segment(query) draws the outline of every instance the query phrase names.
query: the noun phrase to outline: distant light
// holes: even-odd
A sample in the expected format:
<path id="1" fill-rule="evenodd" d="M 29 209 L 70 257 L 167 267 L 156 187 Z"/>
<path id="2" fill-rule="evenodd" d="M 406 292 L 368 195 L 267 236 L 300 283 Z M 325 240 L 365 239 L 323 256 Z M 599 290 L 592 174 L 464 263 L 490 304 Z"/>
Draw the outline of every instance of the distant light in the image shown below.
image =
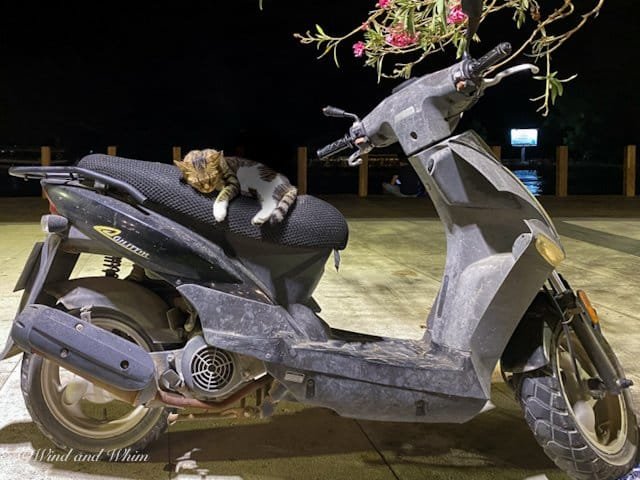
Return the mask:
<path id="1" fill-rule="evenodd" d="M 515 147 L 530 147 L 537 146 L 538 140 L 538 129 L 511 129 L 511 145 Z"/>

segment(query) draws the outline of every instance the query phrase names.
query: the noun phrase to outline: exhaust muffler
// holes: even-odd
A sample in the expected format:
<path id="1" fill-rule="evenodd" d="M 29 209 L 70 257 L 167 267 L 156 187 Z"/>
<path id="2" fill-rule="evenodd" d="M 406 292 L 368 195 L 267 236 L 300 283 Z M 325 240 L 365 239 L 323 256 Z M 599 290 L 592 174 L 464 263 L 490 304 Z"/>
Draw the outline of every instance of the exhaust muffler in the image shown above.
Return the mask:
<path id="1" fill-rule="evenodd" d="M 39 304 L 30 304 L 24 309 L 15 320 L 11 331 L 11 335 L 16 344 L 24 351 L 37 354 L 93 382 L 98 386 L 109 391 L 119 398 L 135 405 L 144 404 L 156 395 L 155 368 L 151 355 L 139 346 L 115 334 L 59 310 Z"/>

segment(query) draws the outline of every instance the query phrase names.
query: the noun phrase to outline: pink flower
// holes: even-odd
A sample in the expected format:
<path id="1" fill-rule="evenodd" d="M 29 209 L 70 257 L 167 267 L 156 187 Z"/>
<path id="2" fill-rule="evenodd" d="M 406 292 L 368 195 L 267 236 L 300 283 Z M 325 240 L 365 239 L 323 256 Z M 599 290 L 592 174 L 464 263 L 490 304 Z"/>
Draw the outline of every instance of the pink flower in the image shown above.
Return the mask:
<path id="1" fill-rule="evenodd" d="M 361 25 L 360 29 L 364 31 L 365 31 L 369 30 L 369 26 L 368 22 L 363 22 Z"/>
<path id="2" fill-rule="evenodd" d="M 447 24 L 460 24 L 466 21 L 467 16 L 462 10 L 461 3 L 457 3 L 450 7 L 449 13 L 447 17 Z"/>
<path id="3" fill-rule="evenodd" d="M 418 41 L 418 34 L 412 35 L 404 30 L 396 28 L 392 30 L 385 37 L 386 42 L 391 45 L 397 47 L 406 47 L 412 45 Z"/>
<path id="4" fill-rule="evenodd" d="M 362 57 L 366 49 L 366 46 L 364 42 L 360 41 L 359 41 L 352 45 L 352 47 L 354 56 L 357 57 Z"/>
<path id="5" fill-rule="evenodd" d="M 392 0 L 379 0 L 377 4 L 375 5 L 377 6 L 384 9 L 389 7 L 391 3 Z"/>

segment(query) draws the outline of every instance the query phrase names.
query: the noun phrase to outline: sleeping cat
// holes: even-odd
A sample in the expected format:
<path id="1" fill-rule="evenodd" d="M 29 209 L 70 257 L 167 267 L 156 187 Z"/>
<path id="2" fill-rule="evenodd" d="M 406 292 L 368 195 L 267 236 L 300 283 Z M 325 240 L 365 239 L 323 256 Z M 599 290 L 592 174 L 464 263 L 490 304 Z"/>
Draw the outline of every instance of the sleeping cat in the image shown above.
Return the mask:
<path id="1" fill-rule="evenodd" d="M 200 192 L 209 193 L 215 190 L 219 191 L 213 206 L 213 214 L 216 221 L 221 222 L 226 218 L 229 201 L 240 193 L 257 198 L 261 205 L 261 209 L 250 222 L 255 225 L 261 225 L 268 221 L 272 223 L 280 223 L 297 197 L 297 190 L 284 175 L 280 174 L 258 162 L 238 157 L 225 157 L 222 151 L 211 149 L 191 150 L 182 161 L 174 161 L 175 165 L 180 169 L 186 182 Z"/>

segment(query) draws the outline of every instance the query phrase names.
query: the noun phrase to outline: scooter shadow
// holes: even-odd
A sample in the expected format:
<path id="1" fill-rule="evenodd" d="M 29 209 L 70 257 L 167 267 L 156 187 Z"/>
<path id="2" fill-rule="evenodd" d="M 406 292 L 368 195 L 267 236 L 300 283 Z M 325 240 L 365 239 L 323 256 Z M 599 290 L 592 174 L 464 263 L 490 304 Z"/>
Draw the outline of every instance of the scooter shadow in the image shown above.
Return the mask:
<path id="1" fill-rule="evenodd" d="M 41 465 L 43 469 L 52 469 L 60 474 L 69 471 L 120 478 L 135 479 L 167 478 L 174 475 L 183 458 L 190 458 L 191 467 L 222 475 L 239 475 L 243 478 L 345 478 L 387 478 L 390 468 L 397 478 L 481 478 L 523 478 L 543 473 L 552 478 L 563 478 L 537 444 L 515 404 L 482 414 L 466 424 L 420 424 L 360 421 L 340 417 L 330 410 L 318 408 L 306 408 L 296 404 L 284 404 L 273 418 L 262 420 L 192 420 L 177 423 L 149 447 L 147 461 L 139 463 L 83 462 L 28 460 L 31 465 Z M 36 452 L 54 448 L 33 423 L 15 423 L 0 430 L 0 445 L 30 443 Z M 302 471 L 308 472 L 312 468 L 313 475 L 300 475 Z"/>
<path id="2" fill-rule="evenodd" d="M 499 408 L 483 414 L 464 425 L 444 424 L 439 425 L 360 421 L 340 417 L 330 410 L 318 408 L 305 408 L 289 403 L 268 421 L 191 421 L 177 424 L 170 430 L 170 442 L 172 453 L 185 454 L 209 471 L 224 474 L 248 475 L 252 478 L 266 473 L 265 466 L 272 478 L 377 478 L 381 471 L 391 469 L 397 478 L 515 478 L 520 479 L 545 473 L 550 478 L 566 478 L 543 453 L 514 403 L 515 408 L 509 409 Z M 358 466 L 356 477 L 349 471 L 336 475 L 336 464 L 341 462 Z M 298 468 L 297 472 L 306 471 L 313 465 L 313 475 L 287 475 L 286 463 Z"/>
<path id="3" fill-rule="evenodd" d="M 78 460 L 75 450 L 65 459 L 66 452 L 58 448 L 44 436 L 33 422 L 7 424 L 0 432 L 0 478 L 18 478 L 11 474 L 23 470 L 28 478 L 50 478 L 50 472 L 56 478 L 115 478 L 145 480 L 155 480 L 161 478 L 169 478 L 168 433 L 163 434 L 146 450 L 144 459 L 132 456 L 135 461 L 126 462 L 88 461 Z"/>

